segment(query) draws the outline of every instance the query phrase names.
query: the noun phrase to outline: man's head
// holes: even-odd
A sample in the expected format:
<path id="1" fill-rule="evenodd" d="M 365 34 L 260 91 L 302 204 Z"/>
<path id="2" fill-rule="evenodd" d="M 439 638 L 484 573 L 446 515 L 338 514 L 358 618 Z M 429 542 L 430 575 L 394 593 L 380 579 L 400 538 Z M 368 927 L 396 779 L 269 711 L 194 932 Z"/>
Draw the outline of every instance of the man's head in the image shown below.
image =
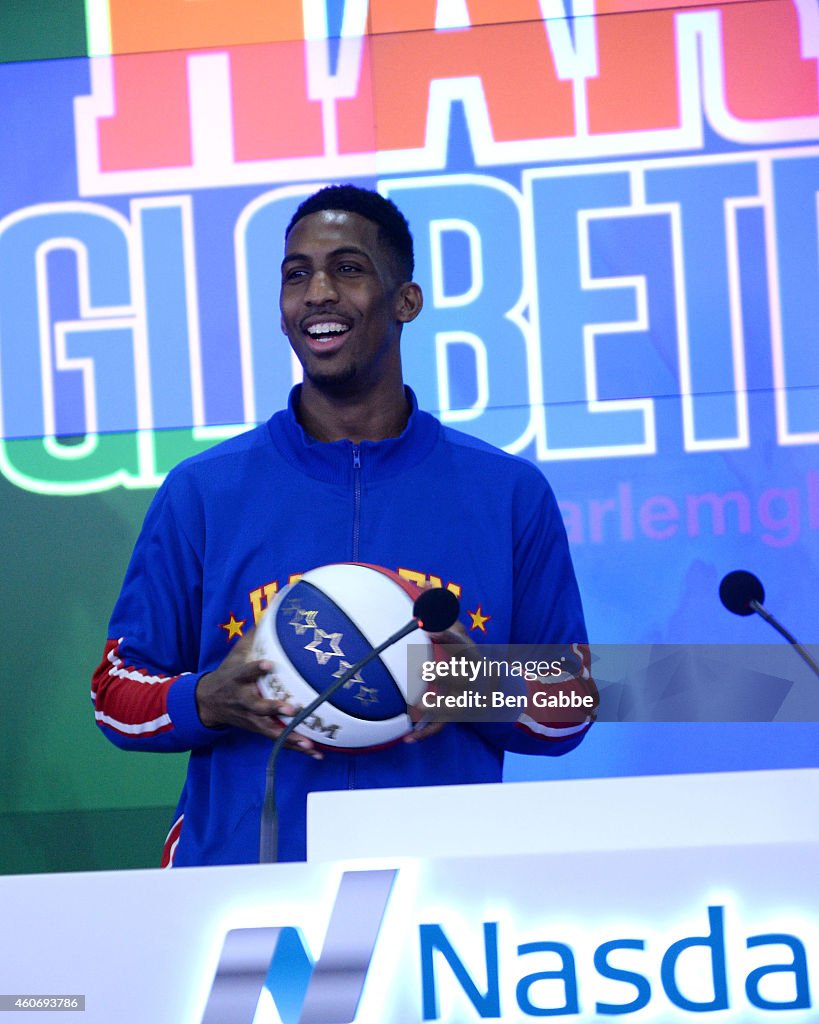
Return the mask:
<path id="1" fill-rule="evenodd" d="M 347 184 L 325 187 L 304 200 L 294 214 L 285 232 L 286 240 L 294 227 L 304 216 L 324 210 L 337 210 L 355 213 L 371 221 L 378 226 L 379 239 L 391 258 L 396 283 L 412 280 L 414 271 L 414 253 L 413 240 L 407 220 L 394 203 L 377 192 Z"/>
<path id="2" fill-rule="evenodd" d="M 399 344 L 403 325 L 416 318 L 423 304 L 420 288 L 412 282 L 412 241 L 406 221 L 394 205 L 377 194 L 350 186 L 325 188 L 301 204 L 286 231 L 280 299 L 282 327 L 304 369 L 305 385 L 301 400 L 315 389 L 338 396 L 366 396 L 403 394 Z"/>

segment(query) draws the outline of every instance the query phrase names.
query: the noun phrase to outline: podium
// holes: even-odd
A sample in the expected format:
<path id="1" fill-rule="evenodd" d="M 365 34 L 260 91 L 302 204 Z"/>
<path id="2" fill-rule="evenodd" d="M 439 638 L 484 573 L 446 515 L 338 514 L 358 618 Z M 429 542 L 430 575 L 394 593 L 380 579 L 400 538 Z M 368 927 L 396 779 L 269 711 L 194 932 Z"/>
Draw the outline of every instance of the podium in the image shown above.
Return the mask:
<path id="1" fill-rule="evenodd" d="M 581 1024 L 615 1018 L 634 1021 L 815 1022 L 819 956 L 819 816 L 816 812 L 819 770 L 786 771 L 314 794 L 309 809 L 310 862 L 301 864 L 1 877 L 3 956 L 0 960 L 0 1007 L 10 998 L 84 996 L 83 1024 L 262 1024 L 419 1024 L 430 1019 L 462 1024 L 488 1020 L 515 1024 L 547 1018 Z M 54 1023 L 58 1009 L 25 1009 L 27 1021 Z"/>
<path id="2" fill-rule="evenodd" d="M 819 842 L 819 769 L 794 769 L 532 782 L 312 793 L 308 799 L 308 862 L 379 855 L 447 857 L 612 851 L 634 849 L 662 849 L 776 843 Z"/>

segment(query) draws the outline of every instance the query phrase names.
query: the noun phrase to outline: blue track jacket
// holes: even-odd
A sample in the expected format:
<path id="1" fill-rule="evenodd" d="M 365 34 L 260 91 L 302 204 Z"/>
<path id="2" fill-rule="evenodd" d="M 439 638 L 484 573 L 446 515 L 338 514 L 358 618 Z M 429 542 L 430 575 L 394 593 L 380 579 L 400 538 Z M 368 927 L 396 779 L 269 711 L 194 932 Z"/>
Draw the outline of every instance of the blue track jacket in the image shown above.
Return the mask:
<path id="1" fill-rule="evenodd" d="M 258 860 L 260 820 L 270 739 L 238 729 L 208 729 L 198 719 L 194 692 L 199 678 L 222 662 L 239 635 L 252 626 L 279 588 L 306 570 L 326 563 L 353 561 L 381 565 L 419 583 L 449 586 L 460 595 L 462 621 L 476 642 L 528 644 L 586 643 L 583 615 L 562 520 L 550 487 L 535 465 L 447 427 L 419 409 L 411 392 L 412 412 L 402 436 L 377 442 L 317 442 L 304 433 L 295 416 L 297 388 L 287 407 L 264 424 L 180 464 L 168 476 L 149 509 L 110 622 L 109 639 L 92 687 L 97 722 L 114 744 L 130 750 L 190 751 L 188 773 L 162 862 L 183 865 L 250 863 Z M 309 791 L 501 781 L 504 750 L 559 755 L 578 745 L 588 725 L 520 723 L 452 724 L 425 741 L 361 753 L 326 752 L 323 762 L 284 749 L 277 771 L 281 861 L 305 857 L 306 796 Z"/>

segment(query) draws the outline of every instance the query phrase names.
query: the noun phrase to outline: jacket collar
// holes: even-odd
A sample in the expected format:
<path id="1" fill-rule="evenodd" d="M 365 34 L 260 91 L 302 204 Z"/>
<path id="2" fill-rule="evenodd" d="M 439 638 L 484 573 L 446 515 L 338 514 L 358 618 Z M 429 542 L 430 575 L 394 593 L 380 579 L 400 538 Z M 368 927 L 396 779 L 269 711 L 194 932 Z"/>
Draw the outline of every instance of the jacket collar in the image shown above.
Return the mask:
<path id="1" fill-rule="evenodd" d="M 307 434 L 297 419 L 295 411 L 299 404 L 300 385 L 296 385 L 290 392 L 287 408 L 274 414 L 267 423 L 272 441 L 279 452 L 287 461 L 310 476 L 332 482 L 347 483 L 353 479 L 355 449 L 358 449 L 362 476 L 368 479 L 392 476 L 420 463 L 434 448 L 440 433 L 440 425 L 434 417 L 418 409 L 416 396 L 410 388 L 405 388 L 410 405 L 410 414 L 405 428 L 399 436 L 378 441 L 363 441 L 357 446 L 348 440 L 321 442 Z"/>

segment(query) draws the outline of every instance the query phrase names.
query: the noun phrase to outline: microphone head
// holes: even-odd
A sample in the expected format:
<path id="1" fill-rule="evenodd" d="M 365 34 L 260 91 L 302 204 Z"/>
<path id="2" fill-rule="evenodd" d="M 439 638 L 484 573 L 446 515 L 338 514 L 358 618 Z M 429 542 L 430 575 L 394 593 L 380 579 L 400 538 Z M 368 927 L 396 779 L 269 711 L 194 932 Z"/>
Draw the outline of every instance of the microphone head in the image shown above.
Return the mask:
<path id="1" fill-rule="evenodd" d="M 752 573 L 742 570 L 736 570 L 727 574 L 720 583 L 719 596 L 724 606 L 730 611 L 738 615 L 745 616 L 753 614 L 755 609 L 750 606 L 750 601 L 755 601 L 760 604 L 764 604 L 765 594 L 761 581 Z"/>
<path id="2" fill-rule="evenodd" d="M 413 615 L 418 622 L 418 626 L 428 632 L 437 633 L 449 629 L 457 620 L 460 606 L 457 598 L 450 590 L 438 587 L 423 591 L 416 600 L 413 607 Z"/>

